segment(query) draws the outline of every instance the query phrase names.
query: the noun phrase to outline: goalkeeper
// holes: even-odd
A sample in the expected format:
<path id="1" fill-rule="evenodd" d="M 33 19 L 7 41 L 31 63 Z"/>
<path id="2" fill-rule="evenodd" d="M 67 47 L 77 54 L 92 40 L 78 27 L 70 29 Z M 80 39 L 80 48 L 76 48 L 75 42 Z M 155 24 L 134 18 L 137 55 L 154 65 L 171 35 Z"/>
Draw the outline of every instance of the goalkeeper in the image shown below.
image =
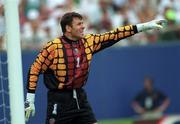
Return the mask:
<path id="1" fill-rule="evenodd" d="M 34 104 L 35 100 L 35 92 L 37 85 L 39 74 L 43 74 L 44 78 L 44 82 L 48 90 L 48 100 L 47 109 L 46 124 L 97 124 L 97 121 L 90 105 L 88 101 L 86 93 L 83 88 L 88 78 L 90 64 L 92 60 L 92 56 L 96 53 L 106 48 L 111 46 L 122 39 L 129 37 L 137 33 L 153 29 L 161 29 L 166 22 L 165 20 L 154 20 L 149 22 L 133 25 L 122 26 L 110 31 L 103 34 L 91 34 L 85 35 L 84 30 L 85 28 L 82 15 L 78 13 L 74 12 L 68 12 L 62 17 L 60 22 L 63 34 L 63 36 L 58 37 L 53 40 L 48 42 L 40 52 L 34 62 L 31 66 L 28 75 L 27 88 L 27 92 L 25 106 L 25 115 L 27 122 L 31 114 L 34 115 L 35 113 L 35 108 Z"/>

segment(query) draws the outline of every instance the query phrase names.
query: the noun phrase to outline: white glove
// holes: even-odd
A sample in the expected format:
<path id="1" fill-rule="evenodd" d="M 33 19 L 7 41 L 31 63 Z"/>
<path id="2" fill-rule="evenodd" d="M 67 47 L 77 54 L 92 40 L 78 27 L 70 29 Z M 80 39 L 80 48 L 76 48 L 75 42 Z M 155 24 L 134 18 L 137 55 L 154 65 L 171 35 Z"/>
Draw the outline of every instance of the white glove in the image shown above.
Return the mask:
<path id="1" fill-rule="evenodd" d="M 138 32 L 147 31 L 147 30 L 156 29 L 160 29 L 166 26 L 167 24 L 167 20 L 163 19 L 159 19 L 157 20 L 153 20 L 149 22 L 138 24 L 136 25 L 137 27 Z"/>
<path id="2" fill-rule="evenodd" d="M 34 106 L 35 94 L 33 93 L 27 93 L 25 104 L 25 120 L 28 121 L 31 114 L 32 114 L 33 117 L 35 114 L 35 104 Z"/>

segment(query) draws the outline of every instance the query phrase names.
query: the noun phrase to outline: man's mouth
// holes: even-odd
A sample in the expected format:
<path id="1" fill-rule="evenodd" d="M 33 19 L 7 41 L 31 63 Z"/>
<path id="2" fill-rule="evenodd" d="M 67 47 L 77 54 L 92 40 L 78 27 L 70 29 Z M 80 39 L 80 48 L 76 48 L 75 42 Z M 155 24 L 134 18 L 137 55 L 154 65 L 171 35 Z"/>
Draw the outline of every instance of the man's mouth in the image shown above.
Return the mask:
<path id="1" fill-rule="evenodd" d="M 84 35 L 84 31 L 80 31 L 80 34 L 83 35 Z"/>

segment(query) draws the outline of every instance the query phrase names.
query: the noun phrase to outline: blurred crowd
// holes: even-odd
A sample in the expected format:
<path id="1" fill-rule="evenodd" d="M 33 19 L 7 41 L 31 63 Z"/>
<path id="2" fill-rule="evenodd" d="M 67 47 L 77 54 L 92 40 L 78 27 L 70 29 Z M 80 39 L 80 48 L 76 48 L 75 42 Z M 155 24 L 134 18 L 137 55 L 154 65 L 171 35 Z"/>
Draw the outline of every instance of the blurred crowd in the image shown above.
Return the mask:
<path id="1" fill-rule="evenodd" d="M 59 25 L 59 21 L 62 15 L 66 12 L 71 11 L 75 11 L 80 13 L 84 16 L 86 28 L 85 33 L 102 33 L 110 30 L 119 26 L 124 26 L 124 25 L 141 23 L 155 19 L 159 19 L 164 18 L 168 20 L 168 28 L 162 31 L 152 32 L 140 33 L 134 36 L 116 44 L 115 46 L 126 46 L 138 44 L 144 45 L 154 43 L 158 41 L 176 41 L 180 40 L 180 5 L 179 7 L 180 0 L 18 0 L 19 2 L 20 27 L 21 35 L 21 39 L 22 49 L 32 50 L 34 49 L 38 49 L 46 42 L 52 39 L 61 35 L 61 30 Z M 4 7 L 4 0 L 0 0 L 0 49 L 5 49 L 6 45 L 5 41 L 5 30 Z"/>

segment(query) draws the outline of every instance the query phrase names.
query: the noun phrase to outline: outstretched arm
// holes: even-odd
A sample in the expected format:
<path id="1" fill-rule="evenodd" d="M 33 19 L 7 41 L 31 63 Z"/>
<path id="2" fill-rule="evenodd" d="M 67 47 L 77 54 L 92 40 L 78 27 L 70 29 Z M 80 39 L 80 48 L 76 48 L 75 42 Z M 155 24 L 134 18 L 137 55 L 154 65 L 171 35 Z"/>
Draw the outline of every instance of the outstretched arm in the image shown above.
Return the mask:
<path id="1" fill-rule="evenodd" d="M 154 20 L 149 22 L 137 24 L 135 25 L 130 25 L 119 27 L 111 31 L 107 32 L 103 34 L 93 34 L 87 35 L 85 38 L 90 47 L 93 52 L 94 53 L 95 53 L 105 48 L 110 46 L 123 39 L 131 36 L 137 33 L 153 29 L 160 29 L 164 27 L 166 25 L 167 21 L 162 19 L 160 20 Z"/>
<path id="2" fill-rule="evenodd" d="M 103 49 L 107 47 L 109 47 L 121 40 L 125 38 L 129 37 L 137 33 L 138 33 L 138 31 L 136 25 L 126 25 L 128 26 L 123 26 L 102 34 L 90 34 L 85 37 L 86 40 L 88 45 L 91 49 L 92 52 L 94 53 L 98 52 Z"/>

